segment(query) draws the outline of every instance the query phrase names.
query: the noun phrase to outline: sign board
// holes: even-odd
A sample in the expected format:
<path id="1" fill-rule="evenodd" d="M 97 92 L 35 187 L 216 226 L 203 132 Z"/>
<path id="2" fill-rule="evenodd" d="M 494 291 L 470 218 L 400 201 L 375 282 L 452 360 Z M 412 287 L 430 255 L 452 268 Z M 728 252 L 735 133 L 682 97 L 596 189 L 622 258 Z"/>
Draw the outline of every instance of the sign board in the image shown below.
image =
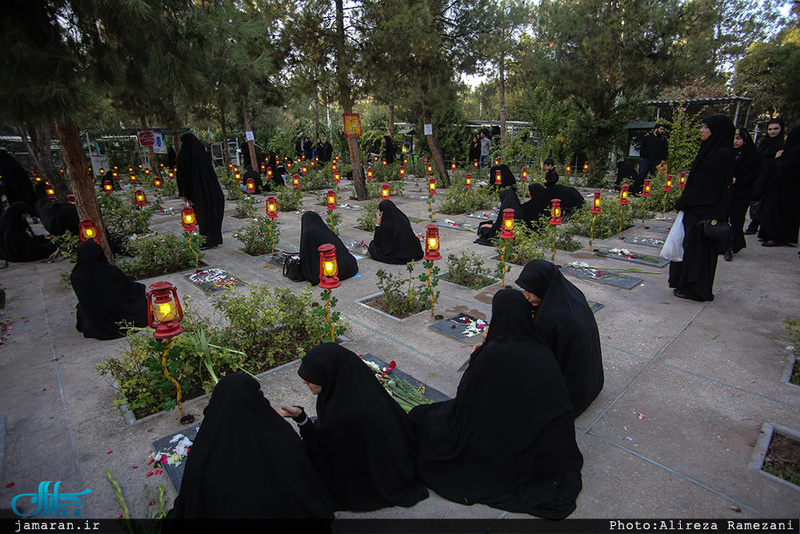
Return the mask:
<path id="1" fill-rule="evenodd" d="M 141 147 L 150 147 L 155 145 L 155 131 L 138 131 L 137 135 L 139 143 Z"/>
<path id="2" fill-rule="evenodd" d="M 165 154 L 167 151 L 167 149 L 163 139 L 163 136 L 161 132 L 154 132 L 154 143 L 153 148 L 155 153 Z"/>
<path id="3" fill-rule="evenodd" d="M 432 124 L 424 124 L 424 135 L 433 135 L 433 129 Z"/>
<path id="4" fill-rule="evenodd" d="M 254 141 L 254 133 L 251 131 L 246 131 L 246 137 L 247 141 Z"/>
<path id="5" fill-rule="evenodd" d="M 344 124 L 344 137 L 358 137 L 362 136 L 360 118 L 360 114 L 350 114 L 347 113 L 343 114 Z"/>

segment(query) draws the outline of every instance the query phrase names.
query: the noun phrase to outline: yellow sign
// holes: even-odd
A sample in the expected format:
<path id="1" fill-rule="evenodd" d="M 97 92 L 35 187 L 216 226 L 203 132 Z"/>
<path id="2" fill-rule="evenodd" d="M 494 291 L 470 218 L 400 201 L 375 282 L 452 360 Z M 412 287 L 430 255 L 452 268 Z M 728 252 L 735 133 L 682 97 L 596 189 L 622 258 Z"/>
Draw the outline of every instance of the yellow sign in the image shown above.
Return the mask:
<path id="1" fill-rule="evenodd" d="M 343 114 L 344 124 L 344 137 L 358 137 L 362 136 L 360 118 L 360 114 L 352 114 L 347 113 Z"/>

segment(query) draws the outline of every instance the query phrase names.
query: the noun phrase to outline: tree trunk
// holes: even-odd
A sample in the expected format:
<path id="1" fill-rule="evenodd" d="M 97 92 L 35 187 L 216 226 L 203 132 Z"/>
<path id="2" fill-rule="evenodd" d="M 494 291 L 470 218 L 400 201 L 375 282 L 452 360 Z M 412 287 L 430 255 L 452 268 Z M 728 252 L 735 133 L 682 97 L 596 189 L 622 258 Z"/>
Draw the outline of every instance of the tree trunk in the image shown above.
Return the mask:
<path id="1" fill-rule="evenodd" d="M 227 172 L 227 165 L 231 163 L 231 159 L 228 146 L 228 140 L 226 124 L 225 117 L 225 112 L 221 102 L 220 103 L 221 127 L 222 142 L 223 166 Z"/>
<path id="2" fill-rule="evenodd" d="M 78 128 L 72 120 L 58 120 L 57 125 L 57 131 L 60 139 L 65 162 L 76 201 L 79 218 L 87 218 L 93 221 L 97 230 L 98 239 L 109 262 L 114 264 L 114 258 L 108 243 L 106 231 L 97 201 L 94 181 L 88 166 Z"/>
<path id="3" fill-rule="evenodd" d="M 498 86 L 499 96 L 499 113 L 501 141 L 501 146 L 503 153 L 503 157 L 505 160 L 505 151 L 507 144 L 506 119 L 505 100 L 505 74 L 504 76 L 505 66 L 504 55 L 501 53 L 499 61 L 499 82 Z"/>
<path id="4" fill-rule="evenodd" d="M 160 167 L 156 163 L 155 153 L 152 145 L 147 147 L 149 155 L 151 171 L 154 173 L 155 177 L 161 178 Z M 145 117 L 140 117 L 140 127 L 147 132 L 148 128 Z"/>
<path id="5" fill-rule="evenodd" d="M 245 131 L 253 134 L 250 117 L 249 102 L 246 95 L 245 95 L 242 102 Z M 249 150 L 250 160 L 251 167 L 255 170 L 259 170 L 256 154 L 254 140 L 247 139 L 247 142 Z"/>
<path id="6" fill-rule="evenodd" d="M 352 113 L 352 95 L 344 65 L 345 59 L 345 42 L 343 0 L 335 0 L 336 10 L 336 37 L 335 50 L 336 74 L 340 105 L 344 113 Z M 369 196 L 362 167 L 357 139 L 349 136 L 347 140 L 352 167 L 353 181 L 357 200 L 367 200 Z"/>
<path id="7" fill-rule="evenodd" d="M 179 153 L 182 145 L 180 139 L 179 131 L 175 128 L 173 131 L 173 147 L 177 156 L 178 151 Z"/>
<path id="8" fill-rule="evenodd" d="M 27 124 L 20 132 L 24 144 L 31 158 L 32 164 L 41 177 L 52 186 L 58 199 L 64 202 L 70 191 L 65 180 L 55 166 L 51 153 L 51 143 L 53 135 L 53 124 L 48 121 L 42 121 L 35 125 Z M 29 136 L 32 142 L 27 141 Z"/>
<path id="9" fill-rule="evenodd" d="M 388 105 L 389 109 L 388 126 L 388 134 L 390 138 L 394 139 L 394 110 L 395 106 L 393 101 L 395 100 L 391 99 Z"/>
<path id="10" fill-rule="evenodd" d="M 445 187 L 450 187 L 450 180 L 446 165 L 441 151 L 433 133 L 426 136 L 431 153 L 436 166 L 439 178 L 438 184 Z M 432 117 L 427 100 L 428 88 L 426 82 L 422 82 L 420 87 L 421 91 L 421 97 L 423 121 L 423 128 L 425 124 L 432 124 Z"/>

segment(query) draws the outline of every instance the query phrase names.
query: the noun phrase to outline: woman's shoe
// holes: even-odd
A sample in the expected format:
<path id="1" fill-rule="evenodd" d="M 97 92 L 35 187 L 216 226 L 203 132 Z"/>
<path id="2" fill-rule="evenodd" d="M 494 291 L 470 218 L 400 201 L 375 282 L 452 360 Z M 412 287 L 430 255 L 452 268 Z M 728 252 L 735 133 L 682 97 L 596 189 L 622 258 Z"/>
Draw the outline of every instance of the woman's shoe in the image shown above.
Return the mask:
<path id="1" fill-rule="evenodd" d="M 727 250 L 724 254 L 724 260 L 729 262 L 732 261 L 733 257 L 733 254 L 731 250 Z"/>

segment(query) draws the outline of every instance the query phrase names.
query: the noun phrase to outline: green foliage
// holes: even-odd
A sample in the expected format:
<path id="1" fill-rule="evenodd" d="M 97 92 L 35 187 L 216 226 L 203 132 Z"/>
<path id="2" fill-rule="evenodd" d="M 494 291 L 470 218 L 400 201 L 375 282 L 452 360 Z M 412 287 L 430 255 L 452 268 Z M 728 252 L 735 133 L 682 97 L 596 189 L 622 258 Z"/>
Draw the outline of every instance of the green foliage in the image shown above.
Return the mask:
<path id="1" fill-rule="evenodd" d="M 248 196 L 237 203 L 233 217 L 240 219 L 249 219 L 254 217 L 255 213 L 255 209 L 252 195 L 248 195 Z"/>
<path id="2" fill-rule="evenodd" d="M 439 206 L 438 212 L 446 214 L 455 214 L 471 212 L 478 210 L 488 209 L 495 205 L 496 201 L 496 196 L 489 187 L 475 187 L 476 177 L 473 173 L 473 188 L 469 190 L 464 189 L 466 172 L 462 171 L 456 171 L 452 176 L 452 186 L 446 190 L 444 197 Z"/>
<path id="3" fill-rule="evenodd" d="M 795 320 L 785 319 L 784 321 L 790 342 L 794 348 L 795 363 L 793 371 L 790 379 L 790 383 L 800 386 L 800 321 Z"/>
<path id="4" fill-rule="evenodd" d="M 309 284 L 299 295 L 284 287 L 271 288 L 265 285 L 256 288 L 248 296 L 227 292 L 214 302 L 214 307 L 221 312 L 229 322 L 229 327 L 214 328 L 214 338 L 219 340 L 220 344 L 244 352 L 248 357 L 244 367 L 252 371 L 285 363 L 301 357 L 311 348 L 330 339 L 330 327 L 320 320 L 314 310 L 319 304 L 312 301 L 312 289 Z M 334 326 L 347 328 L 347 324 L 337 317 Z"/>
<path id="5" fill-rule="evenodd" d="M 268 151 L 281 155 L 295 155 L 295 145 L 297 137 L 300 133 L 299 124 L 291 119 L 287 113 L 287 119 L 269 140 Z"/>
<path id="6" fill-rule="evenodd" d="M 334 210 L 327 210 L 327 215 L 324 219 L 327 225 L 331 231 L 338 235 L 338 227 L 341 221 L 341 214 L 333 211 Z"/>
<path id="7" fill-rule="evenodd" d="M 689 169 L 698 152 L 700 146 L 699 119 L 700 112 L 693 115 L 687 113 L 685 104 L 681 104 L 674 112 L 671 121 L 662 121 L 669 126 L 668 142 L 669 154 L 667 162 L 668 172 L 676 174 Z"/>
<path id="8" fill-rule="evenodd" d="M 288 212 L 297 211 L 302 205 L 302 195 L 299 190 L 297 190 L 289 184 L 278 188 L 276 196 L 279 211 L 284 212 Z"/>
<path id="9" fill-rule="evenodd" d="M 171 198 L 177 196 L 178 192 L 176 180 L 167 178 L 165 173 L 163 173 L 162 185 L 161 194 L 166 197 L 170 197 Z"/>
<path id="10" fill-rule="evenodd" d="M 446 281 L 473 289 L 480 289 L 492 284 L 495 280 L 489 276 L 491 271 L 484 266 L 484 261 L 472 251 L 463 251 L 459 256 L 452 254 L 448 254 L 447 273 L 441 277 Z"/>
<path id="11" fill-rule="evenodd" d="M 244 197 L 244 193 L 240 190 L 240 183 L 236 181 L 233 173 L 226 168 L 222 167 L 215 167 L 215 171 L 221 184 L 224 188 L 226 192 L 226 200 L 240 200 Z"/>
<path id="12" fill-rule="evenodd" d="M 629 197 L 629 206 L 623 207 L 617 203 L 618 195 L 606 195 L 601 198 L 601 212 L 595 216 L 591 211 L 591 203 L 586 203 L 579 209 L 573 212 L 565 226 L 564 231 L 565 235 L 579 235 L 587 237 L 592 237 L 592 226 L 594 239 L 605 239 L 617 235 L 620 231 L 620 215 L 622 215 L 622 230 L 629 228 L 635 224 L 633 216 L 643 213 L 635 207 L 644 205 L 643 199 L 636 199 Z"/>
<path id="13" fill-rule="evenodd" d="M 274 220 L 266 216 L 262 216 L 250 222 L 250 224 L 236 231 L 232 236 L 244 244 L 240 250 L 252 256 L 257 256 L 272 252 L 274 252 L 273 243 L 277 244 L 280 239 L 280 227 Z"/>
<path id="14" fill-rule="evenodd" d="M 135 280 L 183 271 L 194 267 L 197 261 L 203 258 L 203 253 L 198 251 L 205 241 L 205 237 L 199 234 L 191 236 L 191 248 L 188 233 L 180 235 L 170 233 L 162 235 L 158 234 L 131 239 L 127 245 L 128 251 L 134 255 L 134 259 L 125 259 L 119 262 L 118 266 L 126 275 Z"/>
<path id="15" fill-rule="evenodd" d="M 672 191 L 668 192 L 664 192 L 664 187 L 666 184 L 668 173 L 662 170 L 657 173 L 651 180 L 651 196 L 647 203 L 649 211 L 668 213 L 674 210 L 675 201 L 680 197 L 683 192 L 683 188 L 679 187 L 679 173 L 673 174 Z"/>
<path id="16" fill-rule="evenodd" d="M 426 307 L 431 310 L 431 315 L 433 315 L 433 309 L 435 305 L 435 301 L 438 299 L 440 292 L 433 289 L 438 286 L 440 269 L 433 260 L 423 260 L 423 266 L 426 271 L 419 275 L 417 279 L 426 284 L 421 291 L 421 296 L 425 299 L 427 304 Z"/>
<path id="17" fill-rule="evenodd" d="M 770 117 L 778 114 L 786 120 L 787 124 L 792 124 L 800 118 L 800 46 L 796 36 L 792 39 L 787 31 L 786 36 L 777 38 L 770 42 L 753 42 L 748 49 L 745 57 L 736 63 L 733 86 L 737 94 L 753 98 L 754 115 L 761 112 Z"/>
<path id="18" fill-rule="evenodd" d="M 408 277 L 404 279 L 387 272 L 383 269 L 379 269 L 376 274 L 378 278 L 378 287 L 383 294 L 377 298 L 376 304 L 389 314 L 401 319 L 430 308 L 431 302 L 427 299 L 429 291 L 426 283 L 417 285 L 414 284 L 415 277 L 413 273 L 416 262 L 411 261 L 406 266 Z"/>
<path id="19" fill-rule="evenodd" d="M 98 204 L 100 205 L 104 223 L 109 234 L 113 235 L 118 233 L 128 236 L 145 234 L 150 232 L 150 219 L 159 207 L 154 203 L 141 208 L 136 206 L 134 198 L 135 191 L 131 189 L 123 194 L 116 193 L 109 195 L 103 192 L 98 193 Z"/>
<path id="20" fill-rule="evenodd" d="M 335 341 L 337 337 L 343 336 L 347 329 L 346 323 L 340 320 L 341 316 L 340 312 L 330 312 L 335 308 L 338 303 L 338 298 L 332 295 L 332 290 L 326 288 L 320 296 L 321 302 L 325 302 L 325 304 L 313 305 L 316 303 L 312 303 L 312 311 L 315 317 L 326 322 L 330 327 L 330 341 Z"/>
<path id="21" fill-rule="evenodd" d="M 377 223 L 377 215 L 379 212 L 378 206 L 379 202 L 376 200 L 371 200 L 362 205 L 361 213 L 357 219 L 357 228 L 370 232 L 373 232 Z"/>
<path id="22" fill-rule="evenodd" d="M 52 242 L 60 249 L 61 253 L 64 257 L 68 258 L 71 263 L 75 263 L 77 260 L 77 249 L 81 242 L 80 237 L 67 230 L 64 234 L 53 237 Z"/>
<path id="23" fill-rule="evenodd" d="M 505 262 L 524 265 L 533 260 L 543 258 L 548 247 L 541 233 L 524 224 L 518 224 L 514 228 L 515 237 L 508 240 L 505 252 Z M 497 253 L 501 255 L 505 240 L 495 237 L 492 242 L 497 249 Z"/>

